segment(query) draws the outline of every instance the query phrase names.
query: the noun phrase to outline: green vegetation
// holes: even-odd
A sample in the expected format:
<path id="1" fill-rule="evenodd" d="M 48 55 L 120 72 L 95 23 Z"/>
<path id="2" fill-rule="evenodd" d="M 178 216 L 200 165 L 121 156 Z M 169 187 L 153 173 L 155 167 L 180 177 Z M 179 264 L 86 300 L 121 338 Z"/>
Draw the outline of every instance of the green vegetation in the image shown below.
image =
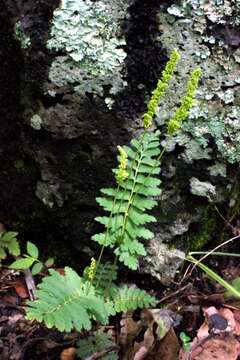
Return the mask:
<path id="1" fill-rule="evenodd" d="M 27 254 L 24 254 L 22 258 L 19 258 L 12 263 L 9 267 L 9 268 L 22 270 L 31 268 L 32 275 L 36 275 L 42 271 L 45 265 L 46 269 L 47 268 L 52 266 L 54 262 L 54 258 L 50 258 L 44 263 L 39 260 L 39 251 L 36 245 L 30 242 L 27 242 Z"/>
<path id="2" fill-rule="evenodd" d="M 78 341 L 77 346 L 77 354 L 80 358 L 85 359 L 92 355 L 92 354 L 100 352 L 108 348 L 116 347 L 116 344 L 109 338 L 109 334 L 102 332 L 104 331 L 99 331 L 93 336 L 91 336 L 86 339 L 82 339 Z M 103 358 L 106 360 L 117 360 L 118 358 L 117 354 L 115 353 L 110 353 L 112 354 L 108 354 Z"/>
<path id="3" fill-rule="evenodd" d="M 74 328 L 78 330 L 90 330 L 92 320 L 106 324 L 110 315 L 114 315 L 119 312 L 156 305 L 156 299 L 144 291 L 134 287 L 119 286 L 112 282 L 117 278 L 117 266 L 118 260 L 131 269 L 137 269 L 139 256 L 146 254 L 144 244 L 138 239 L 150 239 L 155 235 L 147 228 L 147 224 L 156 221 L 155 217 L 147 213 L 158 203 L 153 198 L 161 193 L 160 186 L 161 182 L 157 177 L 160 172 L 160 165 L 166 148 L 160 149 L 159 130 L 152 130 L 153 120 L 160 98 L 164 95 L 180 57 L 176 49 L 172 54 L 149 102 L 147 112 L 143 116 L 143 133 L 138 137 L 133 139 L 129 146 L 119 146 L 118 167 L 113 170 L 116 182 L 116 186 L 112 188 L 102 189 L 102 196 L 97 198 L 97 201 L 107 215 L 95 218 L 104 226 L 104 232 L 94 235 L 92 239 L 102 245 L 97 261 L 93 257 L 90 265 L 83 273 L 82 278 L 72 269 L 66 266 L 64 276 L 53 270 L 49 270 L 51 276 L 46 276 L 39 285 L 36 294 L 37 300 L 28 303 L 27 314 L 28 319 L 42 321 L 49 327 L 55 327 L 62 331 L 70 331 Z M 167 136 L 172 137 L 187 117 L 191 108 L 201 72 L 199 68 L 194 70 L 188 83 L 186 93 L 183 97 L 179 108 L 168 124 Z M 113 264 L 105 263 L 101 260 L 106 246 L 110 247 L 115 255 Z"/>
<path id="4" fill-rule="evenodd" d="M 185 351 L 189 351 L 191 347 L 191 339 L 186 333 L 182 332 L 181 332 L 179 336 L 182 342 L 183 350 Z"/>
<path id="5" fill-rule="evenodd" d="M 239 278 L 235 279 L 232 284 L 231 284 L 223 279 L 223 278 L 210 268 L 204 264 L 203 264 L 201 260 L 198 260 L 191 255 L 191 252 L 186 259 L 191 262 L 197 266 L 208 275 L 208 277 L 215 281 L 225 288 L 227 291 L 226 295 L 235 296 L 233 297 L 240 298 L 239 283 Z M 221 255 L 229 256 L 233 256 L 235 255 L 223 253 Z M 237 256 L 240 256 L 238 253 Z M 212 254 L 214 255 L 214 251 Z M 220 255 L 219 253 L 216 255 Z"/>
<path id="6" fill-rule="evenodd" d="M 192 235 L 187 234 L 186 238 L 187 242 L 186 240 L 188 250 L 193 251 L 199 250 L 203 248 L 213 237 L 215 231 L 216 225 L 216 220 L 217 214 L 215 209 L 213 205 L 209 204 L 205 209 L 202 216 L 200 221 L 201 227 L 199 232 Z"/>
<path id="7" fill-rule="evenodd" d="M 7 255 L 6 251 L 8 251 L 8 253 L 14 256 L 19 256 L 20 254 L 20 249 L 19 244 L 17 238 L 18 233 L 17 232 L 7 231 L 9 232 L 5 231 L 4 232 L 0 232 L 0 260 L 3 259 L 5 259 Z"/>

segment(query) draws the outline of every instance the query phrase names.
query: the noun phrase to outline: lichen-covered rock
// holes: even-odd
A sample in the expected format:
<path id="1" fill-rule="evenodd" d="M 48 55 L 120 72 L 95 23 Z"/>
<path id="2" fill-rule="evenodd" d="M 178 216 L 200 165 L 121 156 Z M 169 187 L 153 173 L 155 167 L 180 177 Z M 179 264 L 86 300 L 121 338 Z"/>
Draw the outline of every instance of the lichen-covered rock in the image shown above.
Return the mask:
<path id="1" fill-rule="evenodd" d="M 176 271 L 183 261 L 185 255 L 182 251 L 172 248 L 171 249 L 160 240 L 162 239 L 157 236 L 151 241 L 151 245 L 147 247 L 148 256 L 141 260 L 140 265 L 141 263 L 140 272 L 144 273 L 149 274 L 153 277 L 158 280 L 163 284 L 167 285 L 171 283 L 175 276 Z"/>
<path id="2" fill-rule="evenodd" d="M 199 196 L 206 197 L 211 201 L 213 200 L 216 194 L 216 191 L 215 186 L 208 182 L 203 182 L 198 179 L 194 177 L 193 176 L 190 180 L 190 189 L 192 194 Z"/>
<path id="3" fill-rule="evenodd" d="M 158 120 L 161 124 L 169 114 L 167 109 L 171 108 L 173 110 L 177 102 L 177 97 L 181 92 L 181 84 L 194 66 L 198 65 L 203 69 L 202 82 L 198 92 L 198 100 L 191 112 L 190 119 L 185 125 L 183 129 L 169 145 L 172 149 L 175 143 L 184 147 L 183 158 L 189 163 L 195 160 L 212 158 L 213 156 L 224 162 L 238 163 L 240 159 L 240 138 L 239 134 L 240 120 L 240 100 L 239 96 L 240 84 L 240 68 L 238 56 L 240 40 L 240 34 L 238 25 L 240 19 L 238 2 L 222 1 L 211 0 L 206 4 L 200 1 L 184 0 L 167 8 L 166 12 L 159 13 L 159 27 L 161 32 L 160 39 L 169 52 L 175 47 L 181 49 L 182 63 L 179 67 L 178 73 L 172 86 L 176 88 L 176 97 L 170 97 L 164 105 L 164 110 L 159 113 Z M 217 146 L 218 154 L 214 151 Z"/>
<path id="4" fill-rule="evenodd" d="M 149 96 L 159 77 L 161 70 L 173 48 L 179 49 L 182 59 L 167 95 L 159 108 L 156 119 L 158 127 L 164 131 L 165 123 L 172 115 L 182 95 L 187 77 L 194 67 L 201 66 L 203 74 L 195 105 L 181 131 L 172 139 L 162 136 L 161 141 L 166 148 L 161 175 L 163 190 L 155 214 L 158 220 L 152 229 L 157 236 L 148 244 L 148 256 L 140 261 L 140 272 L 149 273 L 166 284 L 172 279 L 183 257 L 182 250 L 198 249 L 214 238 L 219 222 L 214 206 L 215 202 L 226 207 L 234 182 L 238 181 L 238 165 L 240 158 L 240 96 L 240 30 L 240 1 L 214 0 L 206 2 L 199 0 L 175 1 L 171 4 L 157 0 L 42 0 L 11 0 L 7 0 L 0 5 L 2 22 L 3 44 L 0 54 L 3 66 L 0 76 L 3 91 L 0 158 L 5 170 L 0 175 L 3 205 L 0 210 L 0 218 L 12 227 L 24 229 L 26 239 L 37 232 L 40 240 L 50 238 L 73 247 L 77 252 L 77 264 L 82 255 L 83 264 L 87 259 L 86 254 L 96 250 L 89 240 L 92 234 L 98 230 L 93 218 L 100 213 L 95 201 L 100 188 L 108 186 L 112 179 L 111 169 L 115 163 L 116 145 L 127 143 L 132 136 L 139 132 L 142 113 Z M 5 17 L 6 5 L 10 11 Z M 214 205 L 209 208 L 210 199 Z"/>
<path id="5" fill-rule="evenodd" d="M 206 2 L 195 0 L 181 0 L 171 5 L 163 4 L 158 14 L 159 18 L 159 39 L 169 55 L 174 48 L 179 49 L 182 59 L 167 95 L 160 106 L 157 115 L 158 126 L 163 127 L 165 122 L 174 112 L 179 102 L 187 78 L 194 67 L 200 66 L 203 72 L 196 102 L 190 113 L 189 119 L 174 138 L 163 138 L 162 143 L 166 148 L 170 160 L 173 153 L 176 160 L 167 162 L 163 170 L 165 184 L 159 213 L 160 221 L 162 228 L 158 230 L 158 242 L 168 242 L 179 246 L 186 249 L 199 249 L 212 239 L 214 235 L 210 229 L 217 225 L 216 216 L 209 212 L 206 217 L 202 202 L 211 202 L 220 204 L 226 201 L 237 180 L 237 171 L 240 158 L 240 138 L 239 134 L 240 118 L 240 71 L 239 54 L 240 34 L 239 30 L 240 14 L 240 3 L 236 1 L 223 1 L 213 0 Z M 179 221 L 185 224 L 181 235 L 170 233 L 171 228 L 175 228 L 175 224 Z M 228 175 L 229 171 L 235 173 L 234 177 Z M 212 226 L 207 226 L 207 216 Z M 169 206 L 172 202 L 176 206 Z M 191 196 L 196 196 L 194 201 Z"/>

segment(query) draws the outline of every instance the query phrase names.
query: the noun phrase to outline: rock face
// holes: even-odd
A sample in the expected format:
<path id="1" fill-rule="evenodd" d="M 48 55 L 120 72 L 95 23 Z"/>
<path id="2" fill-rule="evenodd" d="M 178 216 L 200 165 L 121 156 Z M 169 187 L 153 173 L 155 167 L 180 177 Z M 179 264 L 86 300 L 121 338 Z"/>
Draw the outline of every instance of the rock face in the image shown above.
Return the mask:
<path id="1" fill-rule="evenodd" d="M 239 97 L 240 77 L 239 29 L 240 17 L 240 3 L 236 2 L 211 0 L 204 6 L 201 1 L 182 0 L 170 5 L 159 0 L 122 0 L 117 1 L 97 0 L 62 0 L 61 7 L 58 0 L 6 0 L 0 7 L 2 45 L 0 52 L 2 66 L 0 70 L 1 94 L 0 158 L 2 170 L 0 174 L 1 194 L 0 219 L 10 227 L 22 231 L 26 236 L 35 233 L 36 238 L 47 236 L 58 243 L 65 242 L 83 254 L 91 252 L 90 236 L 97 230 L 94 218 L 99 211 L 94 199 L 101 187 L 110 185 L 112 180 L 111 169 L 114 163 L 116 145 L 125 143 L 139 131 L 141 117 L 150 94 L 172 49 L 177 47 L 183 57 L 177 73 L 171 84 L 171 94 L 165 98 L 156 118 L 157 126 L 164 132 L 164 124 L 176 108 L 187 78 L 193 67 L 199 65 L 204 71 L 196 102 L 189 119 L 175 138 L 171 141 L 163 135 L 162 143 L 167 149 L 162 171 L 163 191 L 156 214 L 159 221 L 154 230 L 157 236 L 148 245 L 148 258 L 140 260 L 140 271 L 149 273 L 164 283 L 168 283 L 172 279 L 183 254 L 180 250 L 197 249 L 212 239 L 219 220 L 213 206 L 216 202 L 220 207 L 232 199 L 228 212 L 238 212 L 235 196 L 238 182 L 238 165 L 240 158 L 240 101 Z"/>

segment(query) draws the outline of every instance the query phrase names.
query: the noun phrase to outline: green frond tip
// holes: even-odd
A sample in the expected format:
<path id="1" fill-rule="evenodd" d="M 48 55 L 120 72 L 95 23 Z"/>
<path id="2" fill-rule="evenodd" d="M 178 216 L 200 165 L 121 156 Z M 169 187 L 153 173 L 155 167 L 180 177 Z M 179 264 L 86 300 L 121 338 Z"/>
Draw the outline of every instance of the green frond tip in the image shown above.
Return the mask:
<path id="1" fill-rule="evenodd" d="M 174 135 L 181 127 L 184 120 L 188 117 L 190 109 L 192 108 L 194 101 L 195 94 L 198 88 L 199 84 L 199 80 L 202 73 L 202 71 L 200 68 L 196 68 L 191 74 L 191 76 L 187 84 L 186 91 L 186 92 L 181 101 L 181 105 L 180 106 L 176 111 L 173 117 L 173 118 L 168 121 L 168 135 Z"/>
<path id="2" fill-rule="evenodd" d="M 111 247 L 117 256 L 119 261 L 124 263 L 124 265 L 134 270 L 137 268 L 139 256 L 143 256 L 146 254 L 142 243 L 137 240 L 141 238 L 147 240 L 153 238 L 153 233 L 147 229 L 148 223 L 157 221 L 154 217 L 148 214 L 146 210 L 151 210 L 158 203 L 152 198 L 161 194 L 160 186 L 161 182 L 156 175 L 160 173 L 160 165 L 159 154 L 160 154 L 159 132 L 145 132 L 144 138 L 140 137 L 132 140 L 129 146 L 124 146 L 123 149 L 128 158 L 127 164 L 125 169 L 128 173 L 127 179 L 123 182 L 118 183 L 117 188 L 101 189 L 103 196 L 96 198 L 98 204 L 109 214 L 95 219 L 105 227 L 105 232 L 93 236 L 92 239 L 102 245 Z M 115 175 L 120 168 L 114 170 Z"/>
<path id="3" fill-rule="evenodd" d="M 180 55 L 176 49 L 174 49 L 170 57 L 170 58 L 165 67 L 155 89 L 152 93 L 151 99 L 150 100 L 147 106 L 147 111 L 143 116 L 143 124 L 145 129 L 150 128 L 152 125 L 152 120 L 156 112 L 156 108 L 159 102 L 159 101 L 164 95 L 175 70 L 178 62 L 180 59 Z"/>

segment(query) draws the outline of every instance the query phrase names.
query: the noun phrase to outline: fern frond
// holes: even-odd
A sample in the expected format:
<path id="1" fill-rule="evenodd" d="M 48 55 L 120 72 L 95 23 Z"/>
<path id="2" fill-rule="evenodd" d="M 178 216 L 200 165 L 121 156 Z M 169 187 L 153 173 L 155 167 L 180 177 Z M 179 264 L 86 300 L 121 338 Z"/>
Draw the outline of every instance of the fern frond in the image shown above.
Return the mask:
<path id="1" fill-rule="evenodd" d="M 155 298 L 147 293 L 147 292 L 138 288 L 133 287 L 129 287 L 126 285 L 118 288 L 112 296 L 112 298 L 108 300 L 107 304 L 109 308 L 110 313 L 113 315 L 119 312 L 125 312 L 129 310 L 134 310 L 138 308 L 145 308 L 156 305 L 157 302 Z"/>
<path id="2" fill-rule="evenodd" d="M 137 240 L 141 238 L 150 240 L 154 234 L 145 227 L 146 224 L 156 221 L 155 217 L 147 214 L 147 210 L 151 210 L 158 203 L 152 197 L 157 196 L 161 194 L 160 186 L 161 182 L 156 176 L 160 171 L 160 161 L 157 160 L 160 154 L 159 132 L 146 133 L 138 139 L 133 139 L 129 146 L 124 146 L 123 148 L 128 158 L 127 164 L 125 169 L 129 175 L 124 181 L 119 183 L 117 188 L 105 188 L 100 191 L 104 194 L 96 199 L 98 203 L 110 216 L 97 217 L 96 220 L 105 226 L 107 232 L 100 234 L 94 235 L 92 239 L 106 246 L 115 247 L 115 254 L 119 256 L 119 260 L 132 269 L 137 269 L 138 260 L 138 256 L 146 254 L 143 245 Z M 116 173 L 118 169 L 113 170 Z"/>
<path id="3" fill-rule="evenodd" d="M 106 323 L 108 319 L 108 314 L 102 298 L 96 295 L 93 287 L 87 292 L 88 283 L 81 278 L 75 271 L 67 267 L 65 269 L 65 275 L 60 275 L 56 270 L 49 270 L 50 276 L 45 277 L 38 287 L 36 292 L 37 300 L 28 302 L 27 315 L 27 319 L 34 320 L 45 323 L 48 328 L 55 327 L 61 331 L 70 331 L 74 328 L 80 332 L 82 329 L 91 330 L 91 320 L 94 318 L 102 323 Z"/>
<path id="4" fill-rule="evenodd" d="M 115 346 L 117 345 L 110 339 L 110 335 L 100 330 L 93 336 L 89 336 L 88 338 L 84 339 L 80 339 L 77 343 L 77 356 L 81 358 L 81 359 L 85 359 L 96 353 L 102 352 L 102 351 Z M 104 360 L 117 360 L 118 358 L 117 354 L 115 353 L 110 353 L 112 354 L 107 354 L 104 356 Z"/>
<path id="5" fill-rule="evenodd" d="M 95 273 L 92 285 L 94 286 L 96 294 L 103 296 L 105 292 L 107 286 L 110 281 L 112 282 L 116 280 L 117 278 L 117 267 L 116 265 L 109 262 L 107 262 L 103 264 L 99 263 Z M 86 267 L 84 271 L 84 278 L 88 279 L 88 271 L 89 267 Z M 115 289 L 116 285 L 112 284 L 110 290 L 111 293 L 113 287 Z"/>

